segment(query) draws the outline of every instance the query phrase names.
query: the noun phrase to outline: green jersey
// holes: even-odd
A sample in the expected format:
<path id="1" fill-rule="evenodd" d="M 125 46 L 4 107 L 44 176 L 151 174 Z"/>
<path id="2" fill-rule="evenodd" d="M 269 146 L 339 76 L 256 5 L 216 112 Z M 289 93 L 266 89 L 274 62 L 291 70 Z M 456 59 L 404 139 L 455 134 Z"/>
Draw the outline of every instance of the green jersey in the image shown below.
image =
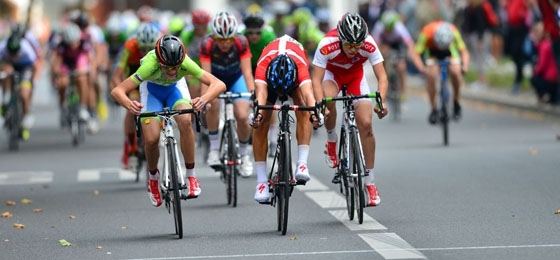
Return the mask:
<path id="1" fill-rule="evenodd" d="M 263 28 L 262 31 L 261 38 L 258 42 L 254 44 L 249 41 L 249 47 L 252 55 L 251 60 L 252 67 L 254 72 L 257 65 L 258 59 L 260 58 L 262 50 L 271 42 L 275 40 L 276 39 L 276 35 L 273 31 L 269 29 Z M 245 35 L 245 30 L 243 30 L 241 34 Z"/>
<path id="2" fill-rule="evenodd" d="M 191 75 L 198 79 L 204 74 L 204 70 L 201 69 L 190 57 L 186 56 L 178 71 L 176 78 L 172 79 L 168 79 L 164 74 L 162 70 L 159 65 L 155 51 L 156 50 L 152 50 L 142 58 L 140 66 L 136 72 L 129 77 L 137 84 L 140 85 L 143 81 L 147 81 L 152 82 L 159 85 L 166 86 L 171 85 L 187 75 Z"/>

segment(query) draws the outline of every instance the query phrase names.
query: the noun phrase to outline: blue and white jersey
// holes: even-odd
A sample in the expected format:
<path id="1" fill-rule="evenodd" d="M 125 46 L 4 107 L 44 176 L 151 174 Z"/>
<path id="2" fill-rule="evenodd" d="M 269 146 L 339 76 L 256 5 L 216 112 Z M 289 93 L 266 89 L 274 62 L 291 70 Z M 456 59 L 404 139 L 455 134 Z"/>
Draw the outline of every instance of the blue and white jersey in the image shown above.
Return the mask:
<path id="1" fill-rule="evenodd" d="M 10 55 L 10 54 L 7 48 L 7 40 L 5 40 L 0 43 L 0 62 L 12 64 L 16 69 L 21 68 L 25 68 L 33 65 L 33 63 L 37 60 L 37 56 L 35 51 L 33 47 L 30 42 L 22 39 L 21 42 L 21 47 L 19 51 L 14 55 Z"/>

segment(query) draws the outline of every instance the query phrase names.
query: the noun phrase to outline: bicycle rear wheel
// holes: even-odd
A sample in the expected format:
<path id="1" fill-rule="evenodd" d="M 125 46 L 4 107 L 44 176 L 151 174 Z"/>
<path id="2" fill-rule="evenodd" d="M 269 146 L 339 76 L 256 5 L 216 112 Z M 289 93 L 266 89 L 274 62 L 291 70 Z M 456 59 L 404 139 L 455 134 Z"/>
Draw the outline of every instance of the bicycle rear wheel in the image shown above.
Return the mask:
<path id="1" fill-rule="evenodd" d="M 363 218 L 365 203 L 365 199 L 363 190 L 364 188 L 362 178 L 365 171 L 365 167 L 364 160 L 362 155 L 361 146 L 358 133 L 354 132 L 351 136 L 351 148 L 352 172 L 353 176 L 352 179 L 355 205 L 359 224 L 363 224 Z"/>
<path id="2" fill-rule="evenodd" d="M 181 206 L 181 201 L 180 186 L 179 184 L 180 180 L 178 175 L 179 171 L 177 158 L 175 156 L 175 147 L 173 144 L 173 140 L 169 140 L 166 145 L 167 145 L 167 149 L 169 161 L 169 172 L 171 176 L 171 184 L 169 190 L 171 193 L 171 198 L 174 217 L 175 227 L 176 233 L 181 240 L 183 237 L 182 217 Z"/>
<path id="3" fill-rule="evenodd" d="M 346 141 L 346 130 L 342 128 L 340 136 L 339 157 L 340 157 L 338 166 L 337 170 L 340 178 L 341 178 L 340 187 L 341 191 L 344 195 L 346 200 L 346 204 L 349 220 L 354 220 L 354 194 L 353 190 L 349 186 L 350 183 L 349 178 L 348 159 L 349 161 L 348 154 L 348 145 Z"/>

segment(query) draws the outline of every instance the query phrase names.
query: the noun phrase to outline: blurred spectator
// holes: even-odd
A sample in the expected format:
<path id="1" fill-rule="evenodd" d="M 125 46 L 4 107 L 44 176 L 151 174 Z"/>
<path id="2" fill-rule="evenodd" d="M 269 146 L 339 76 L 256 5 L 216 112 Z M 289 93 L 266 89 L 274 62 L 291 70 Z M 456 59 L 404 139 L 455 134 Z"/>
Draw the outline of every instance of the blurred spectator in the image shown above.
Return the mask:
<path id="1" fill-rule="evenodd" d="M 549 35 L 551 42 L 553 55 L 555 62 L 557 68 L 560 68 L 560 29 L 559 25 L 557 21 L 557 10 L 560 9 L 560 0 L 537 0 L 538 6 L 542 16 L 543 28 L 545 32 Z M 558 91 L 558 84 L 557 87 L 557 95 L 556 100 L 560 102 L 560 91 Z M 556 136 L 560 141 L 560 134 Z M 557 82 L 560 84 L 560 80 L 557 78 Z M 557 73 L 558 78 L 559 76 Z"/>
<path id="2" fill-rule="evenodd" d="M 358 8 L 359 15 L 364 18 L 368 27 L 370 31 L 373 30 L 374 26 L 380 18 L 383 13 L 387 7 L 387 0 L 368 0 L 368 1 L 359 5 Z"/>
<path id="3" fill-rule="evenodd" d="M 317 8 L 315 15 L 318 25 L 319 29 L 324 33 L 327 33 L 331 28 L 332 30 L 330 23 L 330 10 L 329 12 L 328 8 L 319 8 L 318 10 Z"/>
<path id="4" fill-rule="evenodd" d="M 415 15 L 418 29 L 412 32 L 418 31 L 426 25 L 434 21 L 439 21 L 437 20 L 446 21 L 451 21 L 450 8 L 444 0 L 418 0 L 416 6 L 415 11 Z"/>
<path id="5" fill-rule="evenodd" d="M 552 41 L 548 35 L 544 33 L 543 27 L 542 23 L 536 23 L 531 32 L 532 39 L 536 47 L 538 53 L 537 56 L 537 62 L 534 69 L 534 73 L 531 79 L 531 83 L 537 95 L 539 103 L 544 103 L 557 104 L 558 78 L 557 74 L 558 72 L 556 64 L 554 60 L 554 54 L 552 48 Z"/>
<path id="6" fill-rule="evenodd" d="M 490 43 L 490 31 L 498 25 L 499 21 L 497 16 L 488 0 L 468 0 L 467 5 L 461 15 L 465 17 L 461 26 L 464 34 L 467 45 L 471 54 L 472 63 L 476 69 L 478 80 L 470 85 L 475 89 L 485 88 L 487 80 L 486 77 L 486 72 L 488 67 L 490 55 L 488 51 Z"/>
<path id="7" fill-rule="evenodd" d="M 507 42 L 504 52 L 511 57 L 515 65 L 515 76 L 512 91 L 513 95 L 519 93 L 523 76 L 523 67 L 528 60 L 523 49 L 524 42 L 529 32 L 529 20 L 531 11 L 529 7 L 529 0 L 509 0 L 506 6 L 508 20 L 507 27 L 507 32 L 505 42 Z"/>

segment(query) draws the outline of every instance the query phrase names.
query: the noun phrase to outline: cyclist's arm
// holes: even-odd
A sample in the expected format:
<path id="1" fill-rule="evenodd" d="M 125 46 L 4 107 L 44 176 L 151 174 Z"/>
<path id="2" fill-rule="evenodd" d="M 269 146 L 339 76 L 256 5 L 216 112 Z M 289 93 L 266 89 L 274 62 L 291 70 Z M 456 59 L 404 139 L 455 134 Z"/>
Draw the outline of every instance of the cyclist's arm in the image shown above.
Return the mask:
<path id="1" fill-rule="evenodd" d="M 380 92 L 382 100 L 385 100 L 388 88 L 388 80 L 386 72 L 382 61 L 372 66 L 373 67 L 373 71 L 375 75 L 378 82 L 378 91 Z"/>
<path id="2" fill-rule="evenodd" d="M 467 48 L 465 42 L 464 42 L 460 33 L 457 29 L 454 32 L 455 44 L 459 52 L 461 59 L 462 64 L 461 69 L 463 73 L 466 73 L 468 70 L 470 60 L 470 56 Z"/>
<path id="3" fill-rule="evenodd" d="M 222 93 L 227 89 L 224 82 L 220 80 L 210 73 L 205 70 L 199 80 L 203 85 L 207 86 L 205 93 L 202 94 L 200 98 L 194 98 L 191 103 L 196 110 L 200 111 L 204 105 L 212 101 L 218 97 Z"/>
<path id="4" fill-rule="evenodd" d="M 410 49 L 409 52 L 410 58 L 412 62 L 418 70 L 420 72 L 424 74 L 426 70 L 424 62 L 422 61 L 421 54 L 425 51 L 427 47 L 427 43 L 428 39 L 424 33 L 420 33 L 420 34 L 416 43 L 413 47 L 412 52 Z"/>
<path id="5" fill-rule="evenodd" d="M 240 65 L 241 71 L 245 80 L 247 87 L 248 91 L 251 92 L 255 89 L 254 80 L 252 70 L 251 57 L 247 58 L 241 59 Z"/>
<path id="6" fill-rule="evenodd" d="M 130 56 L 130 52 L 128 49 L 124 48 L 121 52 L 120 56 L 119 54 L 120 59 L 114 72 L 111 81 L 111 89 L 112 89 L 125 79 L 125 69 L 127 65 L 127 62 Z"/>
<path id="7" fill-rule="evenodd" d="M 262 82 L 258 81 L 260 82 L 255 82 L 255 94 L 258 106 L 259 105 L 266 105 L 268 94 L 268 89 L 267 85 Z"/>
<path id="8" fill-rule="evenodd" d="M 127 93 L 133 90 L 138 87 L 138 84 L 130 77 L 119 84 L 111 91 L 111 95 L 114 100 L 134 114 L 139 114 L 141 109 L 143 105 L 136 101 L 132 100 L 128 98 Z"/>
<path id="9" fill-rule="evenodd" d="M 209 61 L 202 61 L 201 59 L 201 68 L 205 71 L 209 73 L 213 72 L 212 71 L 211 66 L 211 62 Z M 209 85 L 201 81 L 201 95 L 204 95 L 207 91 L 209 87 Z"/>

